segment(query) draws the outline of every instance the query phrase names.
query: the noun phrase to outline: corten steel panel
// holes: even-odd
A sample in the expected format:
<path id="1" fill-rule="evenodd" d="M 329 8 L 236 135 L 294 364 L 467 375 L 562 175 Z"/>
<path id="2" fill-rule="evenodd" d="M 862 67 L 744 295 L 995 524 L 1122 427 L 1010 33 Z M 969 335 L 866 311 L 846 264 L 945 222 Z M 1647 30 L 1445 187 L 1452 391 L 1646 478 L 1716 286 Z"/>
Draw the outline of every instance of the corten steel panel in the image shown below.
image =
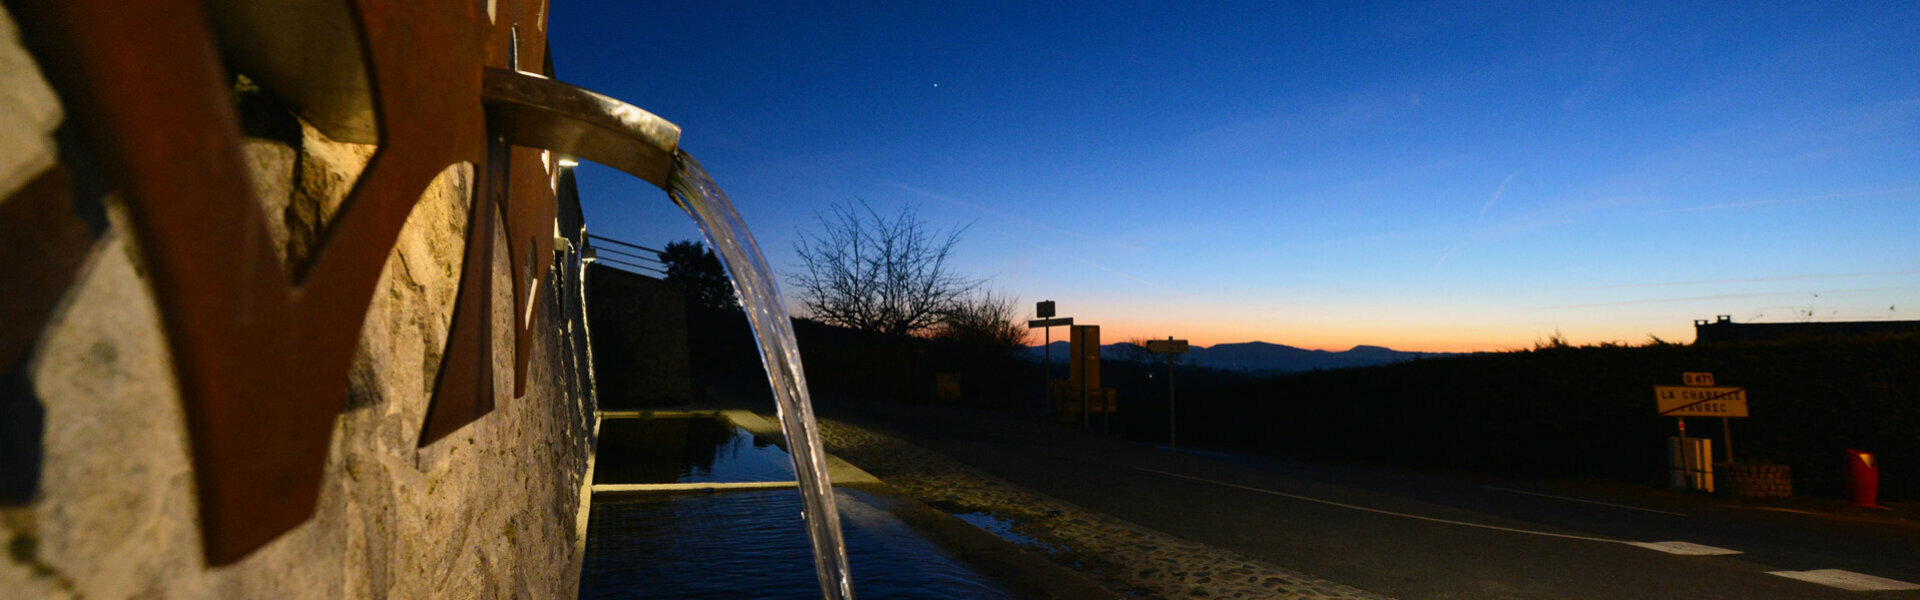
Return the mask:
<path id="1" fill-rule="evenodd" d="M 44 171 L 0 204 L 0 282 L 5 282 L 4 292 L 0 292 L 0 371 L 22 359 L 39 336 L 46 321 L 87 256 L 94 239 L 84 222 L 74 210 L 70 175 L 64 166 L 56 165 Z"/>
<path id="2" fill-rule="evenodd" d="M 206 0 L 213 28 L 227 64 L 260 85 L 262 90 L 333 140 L 370 144 L 379 142 L 379 132 L 354 4 L 346 0 Z"/>
<path id="3" fill-rule="evenodd" d="M 236 61 L 265 75 L 269 88 L 327 130 L 357 142 L 367 136 L 365 101 L 380 144 L 309 263 L 290 275 L 278 263 L 240 156 L 238 130 L 206 13 L 192 0 L 121 3 L 108 0 L 22 0 L 17 11 L 64 101 L 102 161 L 110 184 L 123 191 L 131 207 L 174 358 L 193 445 L 206 556 L 211 564 L 229 564 L 307 519 L 316 502 L 334 415 L 340 406 L 357 336 L 382 265 L 422 190 L 446 166 L 465 160 L 480 165 L 479 195 L 471 205 L 466 259 L 447 348 L 422 434 L 423 445 L 456 430 L 493 408 L 489 293 L 493 210 L 504 210 L 515 286 L 516 393 L 524 391 L 535 295 L 551 260 L 555 211 L 548 155 L 504 146 L 509 141 L 610 158 L 615 167 L 662 185 L 679 129 L 630 106 L 567 85 L 523 86 L 572 103 L 502 109 L 494 156 L 483 162 L 485 119 L 480 108 L 482 68 L 546 63 L 544 0 L 503 1 L 490 22 L 471 1 L 348 0 L 351 27 L 341 26 L 338 5 L 312 0 L 257 7 L 243 3 L 219 3 L 232 54 L 279 48 Z M 331 48 L 360 47 L 366 63 L 335 60 L 289 66 L 301 56 L 248 27 L 294 27 L 301 23 L 321 23 L 301 32 Z"/>
<path id="4" fill-rule="evenodd" d="M 211 0 L 215 27 L 230 62 L 262 85 L 263 89 L 334 139 L 372 144 L 382 139 L 376 118 L 372 84 L 362 60 L 359 14 L 378 17 L 392 10 L 340 0 L 294 0 L 266 3 L 237 0 Z M 492 161 L 499 176 L 482 175 L 480 196 L 510 212 L 508 226 L 515 286 L 516 323 L 516 393 L 525 392 L 524 374 L 531 343 L 529 270 L 543 275 L 548 261 L 532 261 L 526 257 L 551 253 L 550 216 L 542 223 L 543 209 L 553 204 L 542 159 L 538 151 L 519 149 Z M 493 408 L 491 367 L 478 345 L 491 345 L 492 321 L 475 317 L 490 312 L 491 278 L 463 276 L 455 313 L 467 321 L 450 332 L 446 357 L 436 378 L 436 393 L 420 442 L 423 446 L 486 414 Z M 520 0 L 496 5 L 492 22 L 475 12 L 466 20 L 479 29 L 486 64 L 504 67 L 511 61 L 544 60 L 544 1 Z M 469 238 L 491 247 L 491 234 Z"/>
<path id="5" fill-rule="evenodd" d="M 467 234 L 458 292 L 433 398 L 426 412 L 418 445 L 423 447 L 441 439 L 483 416 L 494 408 L 494 393 L 492 328 L 493 236 L 497 203 L 491 195 L 504 190 L 505 170 L 490 167 L 504 162 L 506 145 L 489 143 L 487 166 L 478 173 L 480 191 L 470 201 Z"/>
<path id="6" fill-rule="evenodd" d="M 501 181 L 507 192 L 496 196 L 501 202 L 513 284 L 515 336 L 514 396 L 524 395 L 527 384 L 527 370 L 531 356 L 532 330 L 540 285 L 553 259 L 553 229 L 558 205 L 552 189 L 552 157 L 536 148 L 512 147 L 503 180 L 489 176 L 489 181 Z M 546 17 L 548 9 L 546 0 L 505 0 L 494 5 L 491 26 L 486 28 L 484 42 L 485 66 L 501 69 L 540 72 L 548 63 L 546 51 Z M 492 122 L 492 133 L 511 140 L 511 123 Z"/>
<path id="7" fill-rule="evenodd" d="M 448 164 L 480 160 L 484 122 L 479 103 L 479 22 L 472 2 L 358 0 L 382 141 L 303 275 L 289 276 L 279 264 L 240 154 L 237 122 L 205 12 L 193 1 L 27 0 L 14 5 L 65 104 L 131 209 L 169 341 L 192 441 L 206 558 L 212 565 L 231 563 L 309 518 L 316 502 L 334 417 L 341 405 L 354 348 L 378 275 L 405 219 L 427 183 Z"/>
<path id="8" fill-rule="evenodd" d="M 514 397 L 521 397 L 526 391 L 535 317 L 541 285 L 553 260 L 555 219 L 557 215 L 557 202 L 553 194 L 548 167 L 540 152 L 526 148 L 512 148 L 504 208 L 506 232 L 514 285 L 515 360 L 514 365 Z"/>
<path id="9" fill-rule="evenodd" d="M 496 209 L 504 213 L 514 300 L 514 395 L 524 395 L 537 305 L 532 297 L 551 263 L 556 205 L 546 158 L 537 150 L 507 147 L 505 132 L 494 130 L 489 119 L 487 158 L 478 171 L 476 205 L 471 212 L 467 256 L 448 345 L 418 445 L 425 446 L 484 416 L 496 406 L 493 394 L 491 297 L 492 231 Z M 483 64 L 502 67 L 545 63 L 545 0 L 512 0 L 495 5 L 491 24 L 480 14 L 474 22 L 481 28 Z"/>

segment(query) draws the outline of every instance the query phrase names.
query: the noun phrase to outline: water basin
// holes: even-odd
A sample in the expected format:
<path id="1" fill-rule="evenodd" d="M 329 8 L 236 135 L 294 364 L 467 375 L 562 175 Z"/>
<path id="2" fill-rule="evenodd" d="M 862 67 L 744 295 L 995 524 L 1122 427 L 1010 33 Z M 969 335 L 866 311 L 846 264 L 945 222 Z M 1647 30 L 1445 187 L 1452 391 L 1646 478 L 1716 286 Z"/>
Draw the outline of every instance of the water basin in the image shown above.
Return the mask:
<path id="1" fill-rule="evenodd" d="M 602 421 L 594 475 L 595 484 L 622 484 L 793 481 L 795 477 L 790 456 L 780 447 L 722 419 L 712 418 L 645 418 L 641 419 L 607 419 Z"/>
<path id="2" fill-rule="evenodd" d="M 643 496 L 597 496 L 590 509 L 580 598 L 821 598 L 821 591 L 799 491 L 788 489 Z M 781 448 L 722 418 L 603 419 L 594 474 L 595 484 L 788 482 L 795 479 L 789 455 Z M 857 592 L 867 598 L 962 599 L 1016 597 L 1002 584 L 986 577 L 947 550 L 921 536 L 887 509 L 902 500 L 841 487 L 834 494 Z"/>
<path id="3" fill-rule="evenodd" d="M 580 598 L 817 598 L 821 597 L 797 491 L 779 490 L 641 498 L 595 503 L 590 518 Z M 884 500 L 858 490 L 835 490 L 857 593 L 868 598 L 960 599 L 1014 597 L 945 550 L 924 539 L 883 508 Z"/>

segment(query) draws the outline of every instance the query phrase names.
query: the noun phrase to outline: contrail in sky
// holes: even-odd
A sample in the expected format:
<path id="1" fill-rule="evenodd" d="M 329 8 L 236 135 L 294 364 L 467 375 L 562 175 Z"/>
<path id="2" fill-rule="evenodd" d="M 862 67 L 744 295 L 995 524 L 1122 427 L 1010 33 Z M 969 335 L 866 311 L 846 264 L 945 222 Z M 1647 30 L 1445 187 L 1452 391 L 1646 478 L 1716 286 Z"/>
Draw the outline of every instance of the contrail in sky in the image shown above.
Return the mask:
<path id="1" fill-rule="evenodd" d="M 1480 211 L 1479 216 L 1483 217 L 1502 195 L 1510 182 L 1518 175 L 1517 171 L 1504 178 L 1495 191 L 1485 203 Z"/>

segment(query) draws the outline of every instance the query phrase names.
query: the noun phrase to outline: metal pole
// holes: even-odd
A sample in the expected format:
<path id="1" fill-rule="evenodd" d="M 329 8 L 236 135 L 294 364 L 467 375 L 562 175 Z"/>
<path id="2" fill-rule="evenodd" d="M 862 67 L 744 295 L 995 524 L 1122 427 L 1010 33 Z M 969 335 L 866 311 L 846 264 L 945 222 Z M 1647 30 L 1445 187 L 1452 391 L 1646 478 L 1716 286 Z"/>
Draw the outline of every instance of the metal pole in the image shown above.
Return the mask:
<path id="1" fill-rule="evenodd" d="M 1083 376 L 1078 391 L 1082 404 L 1083 431 L 1090 431 L 1090 420 L 1088 396 L 1086 388 L 1089 376 L 1084 356 L 1079 356 L 1075 359 L 1081 361 L 1080 365 L 1082 369 Z"/>
<path id="2" fill-rule="evenodd" d="M 1043 376 L 1043 391 L 1042 395 L 1043 407 L 1042 415 L 1053 413 L 1052 409 L 1050 361 L 1050 335 L 1051 325 L 1042 328 L 1045 332 L 1045 344 L 1043 348 L 1044 357 Z"/>
<path id="3" fill-rule="evenodd" d="M 1177 449 L 1177 431 L 1174 377 L 1174 354 L 1170 352 L 1167 355 L 1168 359 L 1169 403 L 1169 443 L 1170 449 Z"/>
<path id="4" fill-rule="evenodd" d="M 1680 444 L 1678 460 L 1683 474 L 1684 489 L 1695 489 L 1694 480 L 1693 462 L 1690 458 L 1692 454 L 1689 439 L 1686 433 L 1686 426 L 1684 417 L 1677 417 Z"/>
<path id="5" fill-rule="evenodd" d="M 1090 431 L 1090 405 L 1087 390 L 1087 385 L 1090 375 L 1087 369 L 1088 366 L 1084 354 L 1075 357 L 1076 360 L 1081 361 L 1079 365 L 1082 369 L 1082 376 L 1078 391 L 1082 404 L 1083 431 Z"/>
<path id="6" fill-rule="evenodd" d="M 1725 448 L 1726 462 L 1731 463 L 1735 462 L 1734 456 L 1731 447 L 1731 436 L 1730 431 L 1729 418 L 1722 417 L 1723 433 L 1723 444 Z"/>

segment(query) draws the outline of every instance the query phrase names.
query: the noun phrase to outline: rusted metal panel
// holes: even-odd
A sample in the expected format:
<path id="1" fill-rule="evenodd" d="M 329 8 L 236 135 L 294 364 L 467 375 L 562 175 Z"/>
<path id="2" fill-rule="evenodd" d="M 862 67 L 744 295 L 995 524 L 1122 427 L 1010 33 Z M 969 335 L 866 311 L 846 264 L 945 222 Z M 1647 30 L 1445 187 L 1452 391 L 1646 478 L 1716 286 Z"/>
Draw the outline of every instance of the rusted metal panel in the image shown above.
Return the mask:
<path id="1" fill-rule="evenodd" d="M 545 0 L 502 0 L 489 16 L 471 0 L 302 0 L 265 4 L 212 0 L 213 13 L 194 0 L 23 0 L 10 4 L 108 181 L 128 202 L 173 358 L 192 443 L 205 554 L 210 565 L 230 564 L 309 518 L 317 500 L 335 414 L 340 410 L 359 333 L 383 265 L 422 190 L 449 165 L 471 161 L 478 173 L 453 323 L 420 444 L 440 439 L 493 410 L 491 272 L 495 216 L 504 215 L 515 290 L 515 390 L 525 392 L 538 290 L 552 261 L 556 207 L 551 155 L 513 143 L 587 156 L 663 185 L 679 130 L 642 110 L 562 84 L 528 86 L 516 67 L 547 64 Z M 230 60 L 331 137 L 380 144 L 307 264 L 290 273 L 280 265 L 242 158 L 230 91 L 211 23 L 217 23 Z M 46 257 L 83 257 L 85 248 L 65 225 L 47 239 Z M 489 97 L 497 130 L 489 145 L 481 79 L 489 70 Z M 547 95 L 528 100 L 493 91 L 530 89 Z M 5 262 L 54 269 L 45 259 Z M 1 211 L 39 207 L 11 201 Z"/>
<path id="2" fill-rule="evenodd" d="M 22 359 L 37 339 L 48 318 L 83 263 L 94 240 L 84 221 L 74 211 L 70 175 L 64 166 L 57 165 L 44 171 L 0 204 L 0 282 L 5 282 L 5 292 L 0 294 L 0 370 Z"/>
<path id="3" fill-rule="evenodd" d="M 125 3 L 102 0 L 52 0 L 21 3 L 23 21 L 52 42 L 42 58 L 55 64 L 47 72 L 90 141 L 110 180 L 127 198 L 168 335 L 191 434 L 207 559 L 215 565 L 232 561 L 306 519 L 315 502 L 332 416 L 345 392 L 345 380 L 320 381 L 324 367 L 296 363 L 327 354 L 339 341 L 296 331 L 295 306 L 251 192 L 238 147 L 238 127 L 200 5 L 183 0 Z M 359 328 L 334 314 L 314 315 L 322 326 Z"/>
<path id="4" fill-rule="evenodd" d="M 501 203 L 513 285 L 514 309 L 514 396 L 524 396 L 528 382 L 528 371 L 539 288 L 553 259 L 553 224 L 557 208 L 552 185 L 552 156 L 535 148 L 511 148 L 503 183 L 507 193 L 494 195 Z M 492 5 L 493 15 L 485 34 L 485 65 L 496 69 L 542 71 L 547 63 L 546 34 L 546 0 L 504 0 Z M 499 129 L 508 125 L 497 120 L 489 124 L 492 136 L 509 137 Z"/>
<path id="5" fill-rule="evenodd" d="M 479 162 L 484 121 L 479 102 L 479 28 L 472 2 L 357 1 L 383 141 L 302 276 L 290 277 L 279 264 L 239 151 L 239 133 L 227 83 L 202 5 L 192 1 L 30 0 L 15 4 L 59 93 L 131 210 L 171 348 L 192 442 L 205 553 L 210 565 L 231 563 L 309 518 L 317 500 L 334 416 L 341 406 L 354 347 L 379 273 L 404 221 L 427 183 L 446 166 L 461 161 Z"/>
<path id="6" fill-rule="evenodd" d="M 357 0 L 380 115 L 381 144 L 333 226 L 333 232 L 366 232 L 380 234 L 356 239 L 331 239 L 327 242 L 377 246 L 384 257 L 425 184 L 448 165 L 463 161 L 476 164 L 476 176 L 485 173 L 485 116 L 477 101 L 485 18 L 472 3 L 453 1 Z M 454 318 L 419 444 L 425 445 L 481 417 L 494 408 L 491 350 L 492 184 L 482 175 L 470 212 L 468 243 Z M 360 303 L 362 314 L 380 270 L 344 272 L 341 279 L 324 280 L 317 264 L 308 285 L 320 289 L 366 285 L 369 292 L 340 300 Z M 392 231 L 355 229 L 355 202 L 370 202 L 380 226 L 393 225 Z"/>
<path id="7" fill-rule="evenodd" d="M 492 326 L 493 234 L 497 203 L 484 193 L 475 195 L 470 202 L 467 234 L 459 288 L 432 401 L 426 413 L 418 445 L 424 447 L 478 419 L 494 408 L 494 395 Z M 488 165 L 501 164 L 503 144 L 491 145 Z M 488 168 L 478 174 L 484 181 L 504 176 L 504 170 Z M 503 190 L 497 182 L 482 183 L 481 190 Z"/>
<path id="8" fill-rule="evenodd" d="M 380 134 L 373 104 L 373 95 L 362 51 L 361 37 L 352 2 L 343 0 L 206 0 L 213 27 L 227 64 L 259 84 L 264 91 L 332 139 L 357 143 L 378 143 Z"/>
<path id="9" fill-rule="evenodd" d="M 503 209 L 514 287 L 514 334 L 515 338 L 514 397 L 524 396 L 527 387 L 536 312 L 540 304 L 536 298 L 553 260 L 554 238 L 553 232 L 557 208 L 547 164 L 542 152 L 523 148 L 513 148 Z"/>

